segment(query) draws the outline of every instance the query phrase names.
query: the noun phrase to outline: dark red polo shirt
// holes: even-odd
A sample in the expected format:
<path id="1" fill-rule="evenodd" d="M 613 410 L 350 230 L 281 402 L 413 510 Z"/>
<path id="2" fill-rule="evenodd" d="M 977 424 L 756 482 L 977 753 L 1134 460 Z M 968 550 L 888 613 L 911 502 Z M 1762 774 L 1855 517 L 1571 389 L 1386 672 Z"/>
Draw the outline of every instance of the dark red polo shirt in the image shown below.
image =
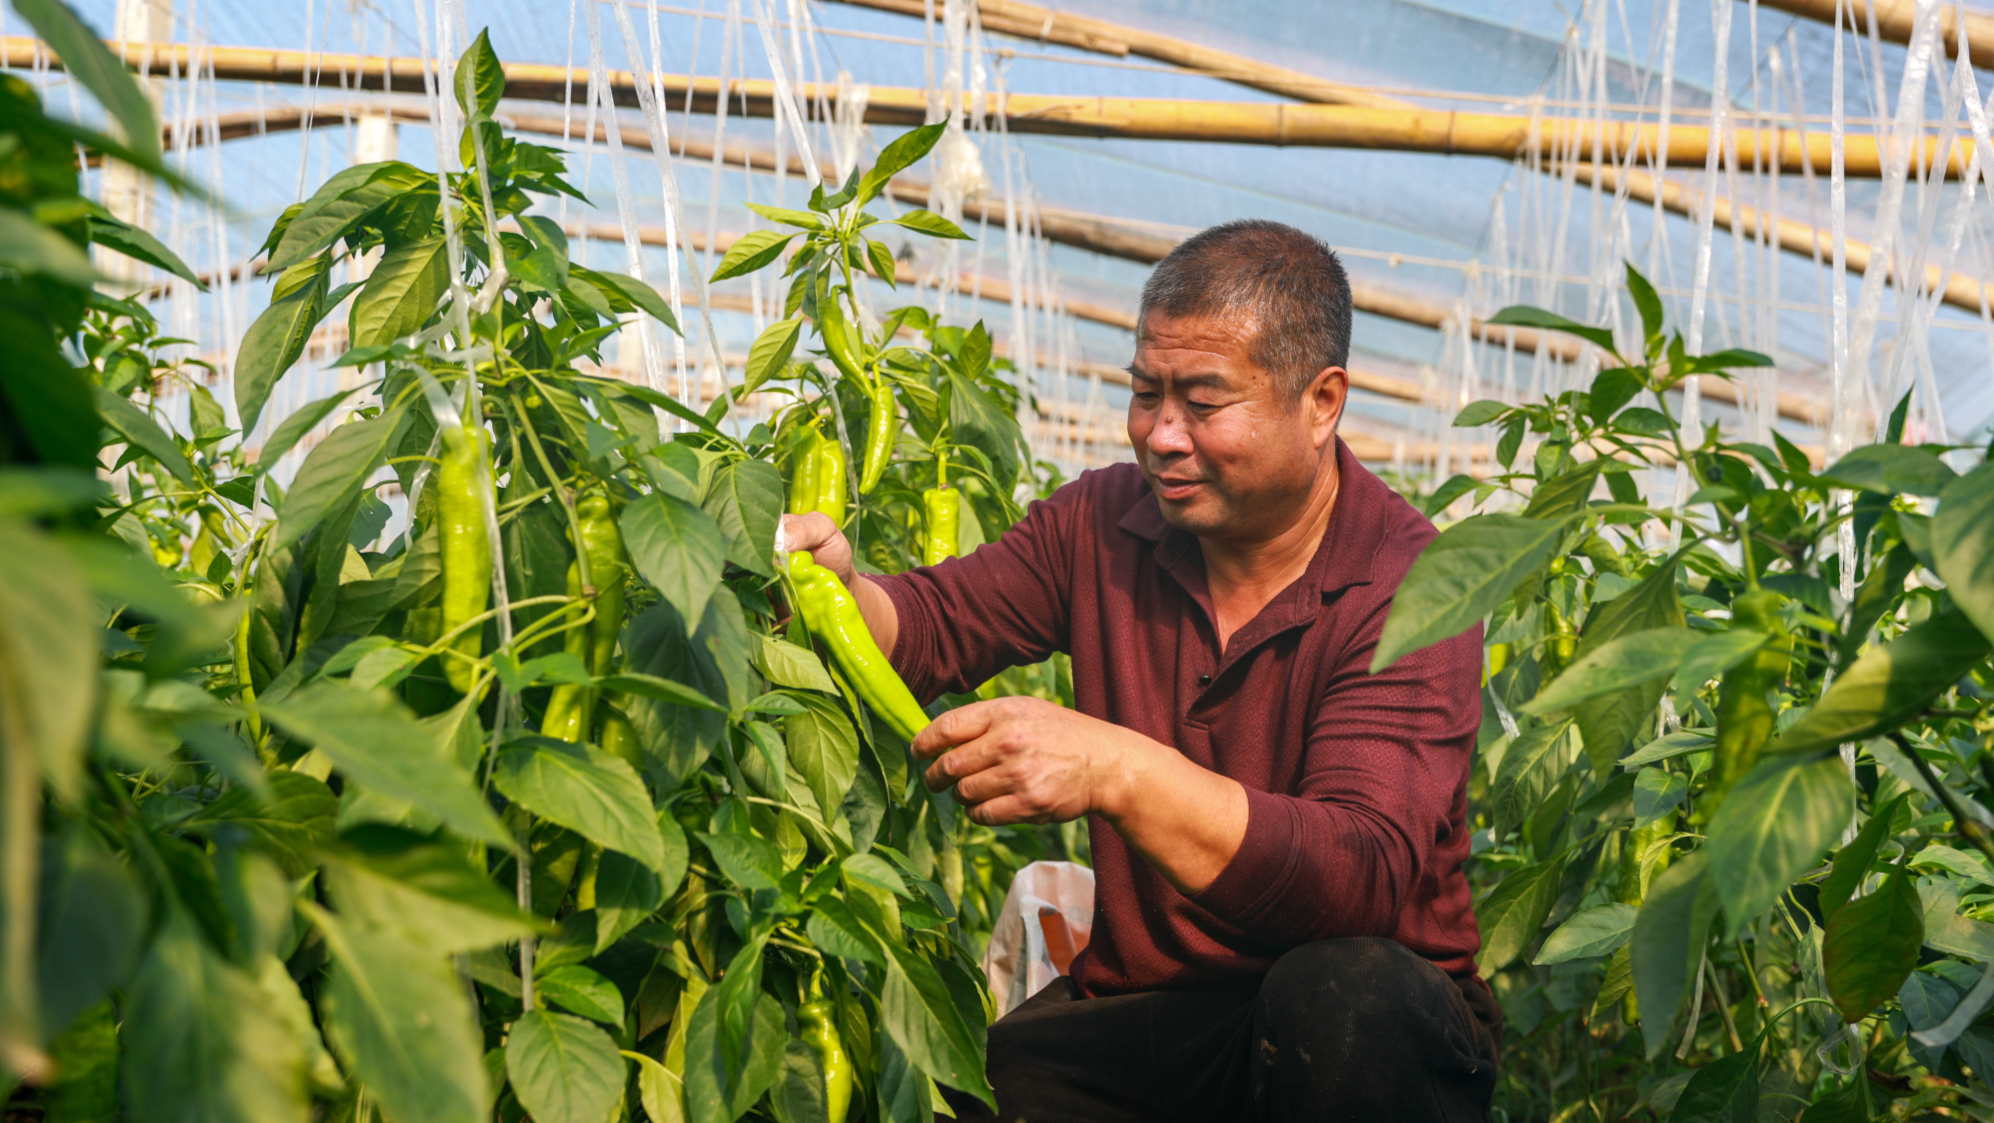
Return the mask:
<path id="1" fill-rule="evenodd" d="M 1480 629 L 1407 657 L 1377 676 L 1368 671 L 1397 583 L 1436 530 L 1360 463 L 1339 440 L 1340 493 L 1328 529 L 1306 573 L 1219 647 L 1200 546 L 1192 535 L 1170 528 L 1136 464 L 1090 471 L 1031 508 L 1018 526 L 964 558 L 879 580 L 897 607 L 900 631 L 892 661 L 918 697 L 967 691 L 1005 667 L 1070 653 L 1077 709 L 1147 736 L 1244 785 L 1250 816 L 1243 844 L 1215 882 L 1194 899 L 1179 893 L 1097 816 L 1089 821 L 1097 887 L 1091 944 L 1073 963 L 1073 975 L 1090 997 L 1211 984 L 1263 974 L 1283 951 L 1316 939 L 1389 936 L 1455 975 L 1471 972 L 1480 941 L 1461 864 L 1469 853 L 1465 792 L 1479 720 Z"/>

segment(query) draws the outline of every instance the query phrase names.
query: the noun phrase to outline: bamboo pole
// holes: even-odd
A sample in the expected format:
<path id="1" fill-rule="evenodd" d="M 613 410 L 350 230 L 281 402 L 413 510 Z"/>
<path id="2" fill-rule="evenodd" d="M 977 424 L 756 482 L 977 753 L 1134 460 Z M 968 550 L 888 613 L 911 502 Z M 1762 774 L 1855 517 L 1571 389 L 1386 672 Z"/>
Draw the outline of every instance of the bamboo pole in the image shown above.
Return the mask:
<path id="1" fill-rule="evenodd" d="M 1867 35 L 1870 7 L 1866 0 L 1759 0 L 1761 5 L 1832 25 L 1836 24 L 1838 3 L 1845 3 L 1849 25 L 1859 34 Z M 1882 0 L 1874 7 L 1879 38 L 1901 44 L 1909 42 L 1915 25 L 1915 0 Z M 1972 64 L 1982 68 L 1994 68 L 1994 16 L 1975 12 L 1966 12 L 1965 23 Z M 1961 28 L 1954 7 L 1942 2 L 1938 10 L 1940 33 L 1949 57 L 1957 57 Z"/>
<path id="2" fill-rule="evenodd" d="M 1132 26 L 1060 12 L 1018 0 L 976 0 L 982 28 L 1018 37 L 1056 43 L 1118 57 L 1134 54 L 1299 101 L 1379 107 L 1406 107 L 1406 103 L 1359 86 L 1334 82 L 1301 72 Z M 926 15 L 926 0 L 839 0 L 844 3 L 918 17 Z"/>
<path id="3" fill-rule="evenodd" d="M 1627 121 L 1530 118 L 1526 116 L 1360 106 L 1057 96 L 1014 94 L 1004 100 L 1003 127 L 1021 133 L 1266 145 L 1408 151 L 1510 159 L 1533 152 L 1546 160 L 1567 151 L 1597 151 L 1604 158 L 1700 168 L 1706 161 L 1709 128 L 1676 124 L 1662 150 L 1658 125 Z M 157 71 L 210 72 L 218 79 L 410 92 L 423 89 L 422 59 L 179 44 L 151 44 L 128 49 L 128 66 L 145 61 Z M 1790 171 L 1829 166 L 1830 138 L 1826 133 L 1743 129 L 1732 132 L 1740 162 L 1763 167 L 1775 163 Z M 507 63 L 506 97 L 555 102 L 588 80 L 586 70 L 543 64 Z M 867 123 L 910 126 L 925 122 L 928 106 L 925 90 L 872 86 L 864 115 Z M 711 111 L 724 88 L 718 79 L 664 74 L 658 81 L 674 106 L 690 100 L 693 112 Z M 774 84 L 760 80 L 733 80 L 724 86 L 733 113 L 764 118 L 773 115 Z M 1883 161 L 1875 135 L 1857 135 L 1844 140 L 1844 168 L 1850 177 L 1879 177 Z M 1948 175 L 1963 173 L 1970 151 L 1958 140 L 1944 153 L 1929 134 L 1910 144 L 1917 168 L 1943 164 Z M 9 67 L 29 66 L 37 52 L 36 40 L 10 36 L 0 43 L 0 62 Z M 616 104 L 636 105 L 636 74 L 614 70 L 608 84 Z M 836 101 L 836 88 L 800 85 L 800 100 L 812 114 Z M 986 111 L 973 110 L 966 95 L 959 112 Z"/>

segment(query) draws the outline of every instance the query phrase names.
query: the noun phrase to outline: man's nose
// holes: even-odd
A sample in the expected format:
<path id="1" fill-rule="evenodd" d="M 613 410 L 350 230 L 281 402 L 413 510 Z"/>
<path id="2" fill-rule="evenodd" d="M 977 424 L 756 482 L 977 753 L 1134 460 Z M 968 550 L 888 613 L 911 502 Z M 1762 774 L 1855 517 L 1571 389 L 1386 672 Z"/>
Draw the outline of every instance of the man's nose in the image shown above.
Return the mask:
<path id="1" fill-rule="evenodd" d="M 1195 449 L 1189 435 L 1186 412 L 1179 406 L 1167 402 L 1158 412 L 1147 439 L 1146 444 L 1148 451 L 1157 456 L 1188 455 Z"/>

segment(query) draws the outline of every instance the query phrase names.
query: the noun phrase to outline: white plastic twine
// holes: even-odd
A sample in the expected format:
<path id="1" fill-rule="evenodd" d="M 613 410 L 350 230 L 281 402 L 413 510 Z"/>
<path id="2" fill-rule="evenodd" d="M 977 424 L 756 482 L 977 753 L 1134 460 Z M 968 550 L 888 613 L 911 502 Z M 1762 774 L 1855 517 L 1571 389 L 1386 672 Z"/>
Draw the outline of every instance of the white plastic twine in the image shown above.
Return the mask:
<path id="1" fill-rule="evenodd" d="M 810 187 L 814 189 L 822 184 L 822 179 L 805 124 L 806 118 L 799 110 L 782 53 L 773 31 L 774 18 L 767 0 L 755 0 L 755 18 L 756 28 L 771 68 L 777 102 L 788 125 L 790 138 L 794 141 L 803 164 L 805 177 Z"/>
<path id="2" fill-rule="evenodd" d="M 670 304 L 676 317 L 682 318 L 682 299 L 679 272 L 679 231 L 685 228 L 682 200 L 671 150 L 661 86 L 662 78 L 661 60 L 655 51 L 650 63 L 650 81 L 634 82 L 652 146 L 652 155 L 659 174 L 666 207 Z M 730 392 L 726 365 L 712 321 L 709 296 L 703 275 L 696 269 L 690 271 L 694 297 L 699 311 L 702 333 L 717 371 L 719 394 Z M 634 65 L 644 58 L 624 4 L 617 0 L 612 5 L 628 56 Z M 674 336 L 675 358 L 681 380 L 685 371 L 685 341 L 682 335 Z M 592 66 L 600 54 L 595 12 L 591 8 Z M 612 104 L 605 75 L 601 92 L 606 104 Z M 635 233 L 627 230 L 626 239 Z"/>
<path id="3" fill-rule="evenodd" d="M 1729 0 L 1711 0 L 1715 45 L 1711 116 L 1703 185 L 1697 208 L 1697 235 L 1690 306 L 1684 343 L 1690 355 L 1700 354 L 1703 348 L 1704 322 L 1707 313 L 1718 174 L 1728 113 L 1728 59 L 1733 3 Z M 1678 381 L 1683 394 L 1681 424 L 1686 443 L 1693 447 L 1702 443 L 1700 377 L 1692 375 Z M 1679 516 L 1683 511 L 1695 474 L 1687 463 L 1676 466 L 1673 510 Z M 1670 521 L 1669 550 L 1674 551 L 1680 544 L 1681 522 L 1677 519 Z"/>

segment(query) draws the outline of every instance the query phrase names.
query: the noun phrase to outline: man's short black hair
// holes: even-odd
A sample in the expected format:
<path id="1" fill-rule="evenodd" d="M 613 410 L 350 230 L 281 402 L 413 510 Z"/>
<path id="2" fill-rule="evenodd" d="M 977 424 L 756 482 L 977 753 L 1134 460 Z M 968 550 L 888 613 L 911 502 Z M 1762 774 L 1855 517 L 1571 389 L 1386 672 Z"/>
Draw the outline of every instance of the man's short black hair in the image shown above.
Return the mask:
<path id="1" fill-rule="evenodd" d="M 1324 368 L 1347 364 L 1352 320 L 1352 299 L 1348 280 L 1339 258 L 1326 244 L 1299 229 L 1269 220 L 1245 219 L 1211 227 L 1182 242 L 1157 265 L 1142 290 L 1139 316 L 1155 311 L 1174 317 L 1246 313 L 1256 322 L 1249 357 L 1272 373 L 1288 402 L 1297 401 L 1310 382 Z"/>

